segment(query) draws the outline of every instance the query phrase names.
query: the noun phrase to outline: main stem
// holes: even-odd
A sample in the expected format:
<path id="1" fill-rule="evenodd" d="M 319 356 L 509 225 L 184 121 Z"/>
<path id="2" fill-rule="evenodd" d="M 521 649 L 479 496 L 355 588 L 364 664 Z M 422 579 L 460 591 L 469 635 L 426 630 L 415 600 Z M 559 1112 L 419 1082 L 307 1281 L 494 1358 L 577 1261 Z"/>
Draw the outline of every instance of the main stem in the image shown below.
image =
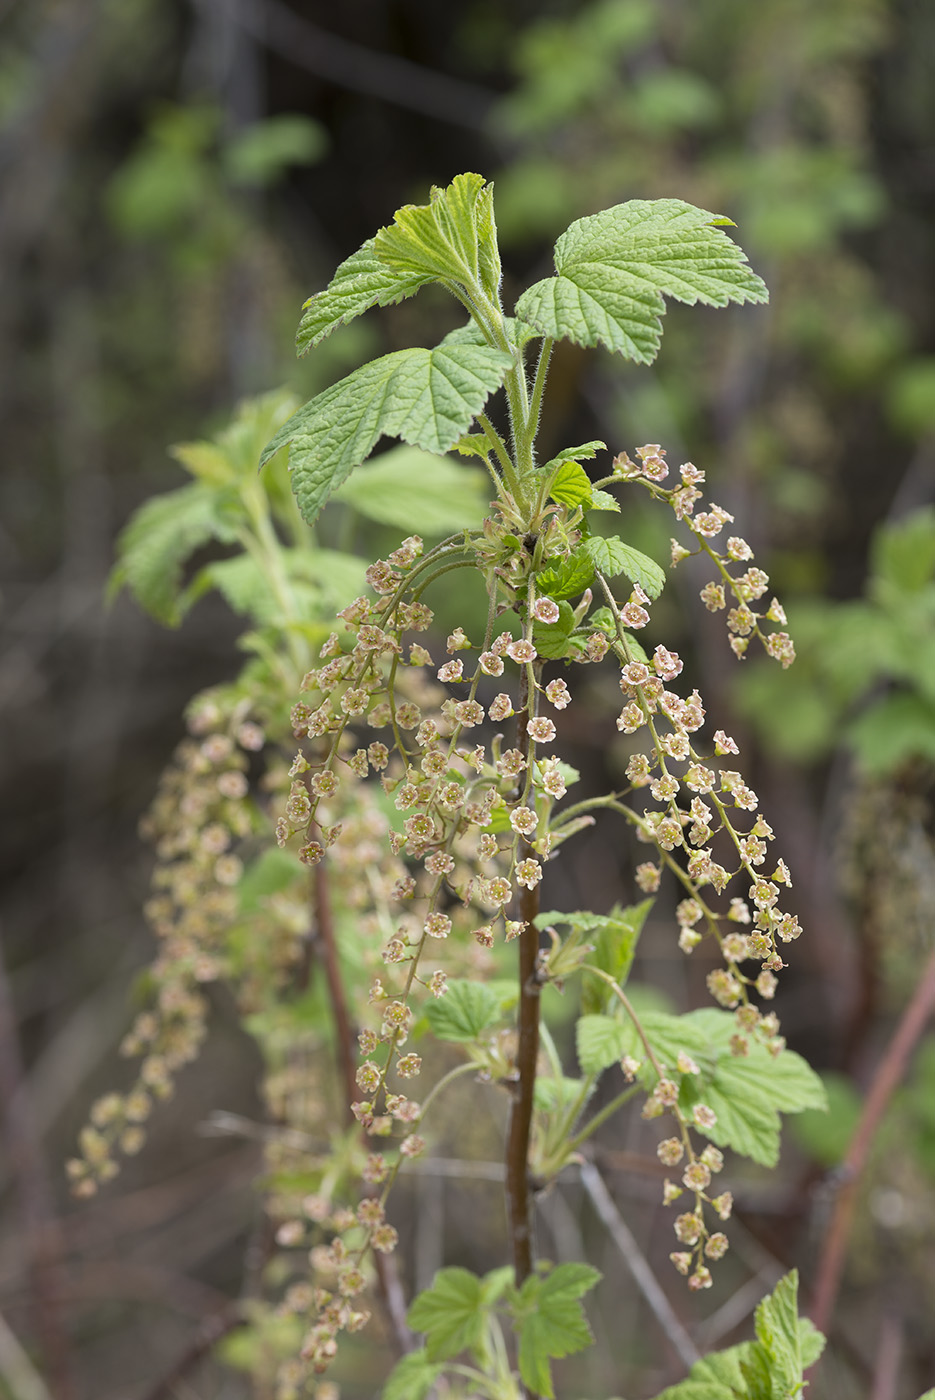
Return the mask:
<path id="1" fill-rule="evenodd" d="M 519 900 L 518 915 L 524 926 L 519 937 L 519 984 L 520 992 L 518 1018 L 517 1079 L 514 1087 L 506 1150 L 506 1198 L 516 1286 L 520 1286 L 533 1270 L 534 1252 L 532 1209 L 528 1163 L 529 1147 L 539 1042 L 540 987 L 537 977 L 539 934 L 534 922 L 539 910 L 539 891 L 537 886 L 532 889 L 522 888 Z M 517 717 L 518 740 L 528 762 L 532 762 L 531 741 L 527 732 L 530 700 L 528 670 L 524 666 L 521 671 L 520 711 Z"/>

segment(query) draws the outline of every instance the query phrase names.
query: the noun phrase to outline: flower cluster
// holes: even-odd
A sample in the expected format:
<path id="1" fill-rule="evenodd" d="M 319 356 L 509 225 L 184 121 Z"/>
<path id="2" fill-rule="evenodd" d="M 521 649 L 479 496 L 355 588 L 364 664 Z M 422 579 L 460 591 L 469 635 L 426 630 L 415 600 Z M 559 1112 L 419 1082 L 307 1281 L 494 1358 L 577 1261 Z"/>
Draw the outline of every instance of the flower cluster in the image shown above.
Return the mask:
<path id="1" fill-rule="evenodd" d="M 718 538 L 735 517 L 712 501 L 706 511 L 695 512 L 695 504 L 703 498 L 700 487 L 705 481 L 705 473 L 689 462 L 679 467 L 680 485 L 668 489 L 660 485 L 669 473 L 665 450 L 655 443 L 637 449 L 638 462 L 634 463 L 624 451 L 614 459 L 614 475 L 624 481 L 639 481 L 657 498 L 667 501 L 678 519 L 686 524 L 694 537 L 695 549 L 689 550 L 676 539 L 671 540 L 671 561 L 674 566 L 692 554 L 705 553 L 715 564 L 720 579 L 704 585 L 700 595 L 705 607 L 713 613 L 727 608 L 730 597 L 734 604 L 726 614 L 730 646 L 738 658 L 743 658 L 754 635 L 759 639 L 768 654 L 786 669 L 795 658 L 794 646 L 787 631 L 764 631 L 764 624 L 769 623 L 784 629 L 787 621 L 784 609 L 774 596 L 761 611 L 754 606 L 768 594 L 769 576 L 753 564 L 754 554 L 749 544 L 740 536 L 729 536 L 723 549 L 717 549 L 709 542 Z M 733 567 L 747 565 L 743 573 L 731 572 Z"/>

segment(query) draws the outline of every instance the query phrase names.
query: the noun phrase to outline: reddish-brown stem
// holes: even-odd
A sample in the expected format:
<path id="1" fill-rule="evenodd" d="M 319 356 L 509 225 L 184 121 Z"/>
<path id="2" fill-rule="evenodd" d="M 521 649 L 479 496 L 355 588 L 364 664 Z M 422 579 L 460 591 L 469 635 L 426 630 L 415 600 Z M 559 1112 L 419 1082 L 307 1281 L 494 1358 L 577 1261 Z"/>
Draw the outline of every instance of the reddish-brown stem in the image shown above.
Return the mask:
<path id="1" fill-rule="evenodd" d="M 539 891 L 537 886 L 532 889 L 522 888 L 518 903 L 518 918 L 524 925 L 519 937 L 519 987 L 517 1073 L 510 1116 L 505 1159 L 507 1209 L 516 1285 L 520 1286 L 532 1272 L 534 1261 L 533 1227 L 528 1158 L 539 1042 L 540 986 L 537 976 L 539 933 L 534 921 L 539 911 Z M 521 672 L 520 710 L 517 716 L 518 743 L 528 762 L 532 762 L 532 745 L 527 730 L 530 707 L 528 670 L 524 667 Z M 534 854 L 524 842 L 523 856 Z"/>
<path id="2" fill-rule="evenodd" d="M 874 1135 L 894 1091 L 904 1077 L 909 1058 L 935 1009 L 935 950 L 926 965 L 922 976 L 875 1074 L 857 1127 L 841 1168 L 843 1183 L 837 1195 L 818 1266 L 811 1316 L 816 1328 L 826 1333 L 831 1319 L 842 1273 L 861 1176 L 865 1167 Z"/>

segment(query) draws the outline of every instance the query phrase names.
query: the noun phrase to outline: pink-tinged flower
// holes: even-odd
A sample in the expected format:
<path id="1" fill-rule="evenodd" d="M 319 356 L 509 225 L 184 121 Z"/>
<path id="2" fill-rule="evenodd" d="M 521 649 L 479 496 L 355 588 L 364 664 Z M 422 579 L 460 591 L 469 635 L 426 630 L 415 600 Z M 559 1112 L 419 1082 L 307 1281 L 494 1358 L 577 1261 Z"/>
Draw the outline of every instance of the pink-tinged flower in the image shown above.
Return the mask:
<path id="1" fill-rule="evenodd" d="M 729 1242 L 727 1236 L 722 1232 L 717 1232 L 711 1235 L 705 1245 L 705 1252 L 706 1256 L 714 1260 L 718 1260 L 725 1255 L 729 1247 Z"/>
<path id="2" fill-rule="evenodd" d="M 683 1189 L 669 1179 L 665 1179 L 664 1185 L 663 1204 L 668 1207 L 683 1194 Z"/>
<path id="3" fill-rule="evenodd" d="M 627 733 L 633 733 L 646 723 L 646 715 L 641 705 L 634 701 L 630 701 L 623 708 L 616 722 L 618 730 Z"/>
<path id="4" fill-rule="evenodd" d="M 766 649 L 770 656 L 779 661 L 784 670 L 795 660 L 795 650 L 791 639 L 786 632 L 776 632 L 768 636 L 765 643 Z"/>
<path id="5" fill-rule="evenodd" d="M 479 663 L 482 671 L 486 674 L 494 677 L 498 677 L 503 674 L 504 668 L 503 658 L 493 651 L 485 651 L 480 654 Z"/>
<path id="6" fill-rule="evenodd" d="M 676 1219 L 673 1226 L 676 1236 L 681 1243 L 691 1246 L 697 1243 L 701 1237 L 703 1229 L 703 1223 L 699 1214 L 691 1212 L 679 1215 Z"/>
<path id="7" fill-rule="evenodd" d="M 548 699 L 557 709 L 562 710 L 568 706 L 572 698 L 564 678 L 555 678 L 545 688 L 545 693 Z"/>
<path id="8" fill-rule="evenodd" d="M 533 607 L 534 616 L 542 623 L 551 624 L 557 621 L 560 615 L 560 610 L 558 604 L 550 598 L 544 596 L 537 599 Z"/>
<path id="9" fill-rule="evenodd" d="M 727 1191 L 712 1200 L 711 1204 L 721 1220 L 726 1220 L 730 1217 L 733 1206 L 733 1200 L 732 1193 Z"/>
<path id="10" fill-rule="evenodd" d="M 492 701 L 488 709 L 489 716 L 492 721 L 497 722 L 508 718 L 514 713 L 510 696 L 504 693 L 499 693 Z"/>
<path id="11" fill-rule="evenodd" d="M 533 810 L 524 805 L 513 810 L 510 814 L 510 824 L 514 831 L 525 836 L 529 835 L 536 829 L 538 822 L 536 814 Z"/>
<path id="12" fill-rule="evenodd" d="M 691 552 L 681 544 L 674 538 L 670 538 L 670 545 L 671 552 L 670 557 L 670 561 L 673 568 L 677 565 L 684 559 L 690 556 Z"/>
<path id="13" fill-rule="evenodd" d="M 661 872 L 659 867 L 650 862 L 645 862 L 636 867 L 635 874 L 636 883 L 643 892 L 648 894 L 655 893 L 659 887 Z"/>
<path id="14" fill-rule="evenodd" d="M 733 738 L 729 736 L 721 729 L 715 732 L 714 738 L 716 754 L 720 756 L 730 753 L 737 755 L 740 751 L 738 746 Z"/>
<path id="15" fill-rule="evenodd" d="M 471 645 L 462 628 L 459 626 L 447 637 L 446 649 L 449 654 L 461 650 L 467 649 Z"/>
<path id="16" fill-rule="evenodd" d="M 587 660 L 593 663 L 599 663 L 606 655 L 610 645 L 608 638 L 602 632 L 593 632 L 587 639 L 585 646 L 585 653 Z"/>
<path id="17" fill-rule="evenodd" d="M 707 1105 L 699 1103 L 694 1106 L 693 1111 L 693 1116 L 695 1123 L 700 1129 L 707 1130 L 715 1126 L 717 1121 L 716 1113 Z M 706 1172 L 710 1170 L 705 1162 L 699 1162 L 698 1165 L 703 1166 Z"/>
<path id="18" fill-rule="evenodd" d="M 669 1257 L 672 1263 L 680 1274 L 687 1276 L 692 1264 L 692 1254 L 688 1252 L 672 1252 Z"/>
<path id="19" fill-rule="evenodd" d="M 465 728 L 470 728 L 483 722 L 485 716 L 483 708 L 476 700 L 463 700 L 456 705 L 454 711 L 458 723 Z"/>
<path id="20" fill-rule="evenodd" d="M 446 916 L 440 913 L 433 913 L 426 920 L 424 926 L 425 933 L 431 937 L 438 938 L 446 938 L 451 930 L 451 920 Z"/>
<path id="21" fill-rule="evenodd" d="M 672 680 L 680 674 L 683 668 L 683 663 L 678 655 L 660 645 L 655 648 L 653 656 L 653 664 L 656 674 L 662 679 L 666 681 Z"/>
<path id="22" fill-rule="evenodd" d="M 552 720 L 545 716 L 535 716 L 527 722 L 527 733 L 536 743 L 551 742 L 556 738 L 556 729 Z"/>
<path id="23" fill-rule="evenodd" d="M 782 627 L 786 626 L 787 620 L 785 611 L 777 599 L 772 598 L 766 617 L 771 621 Z"/>
<path id="24" fill-rule="evenodd" d="M 532 642 L 525 638 L 519 638 L 510 642 L 506 649 L 506 654 L 515 662 L 523 664 L 535 661 L 537 654 L 536 649 Z"/>
<path id="25" fill-rule="evenodd" d="M 538 861 L 530 858 L 519 862 L 515 868 L 516 880 L 522 885 L 531 890 L 537 886 L 542 878 L 542 869 Z"/>
<path id="26" fill-rule="evenodd" d="M 675 1166 L 681 1161 L 684 1154 L 684 1148 L 682 1142 L 676 1138 L 670 1138 L 664 1140 L 657 1145 L 657 1156 L 662 1163 L 667 1166 Z"/>
<path id="27" fill-rule="evenodd" d="M 728 538 L 727 545 L 727 552 L 730 558 L 737 562 L 742 562 L 750 560 L 754 557 L 752 549 L 746 541 L 739 537 L 733 536 Z"/>
<path id="28" fill-rule="evenodd" d="M 698 1291 L 712 1287 L 713 1280 L 709 1269 L 704 1266 L 698 1266 L 693 1274 L 689 1277 L 688 1284 L 689 1288 L 693 1291 Z"/>
<path id="29" fill-rule="evenodd" d="M 651 618 L 646 608 L 638 603 L 630 601 L 621 610 L 621 620 L 629 627 L 635 630 L 645 627 Z"/>
<path id="30" fill-rule="evenodd" d="M 463 663 L 461 658 L 456 658 L 440 667 L 437 673 L 438 678 L 440 682 L 450 683 L 462 680 L 463 674 Z"/>
<path id="31" fill-rule="evenodd" d="M 644 686 L 650 678 L 649 668 L 642 662 L 630 662 L 621 669 L 621 689 L 625 691 L 632 691 Z"/>
<path id="32" fill-rule="evenodd" d="M 415 1134 L 411 1134 L 404 1139 L 400 1145 L 400 1153 L 404 1156 L 411 1159 L 420 1156 L 426 1149 L 426 1141 L 420 1136 Z"/>
<path id="33" fill-rule="evenodd" d="M 688 1164 L 683 1173 L 682 1181 L 685 1187 L 694 1191 L 704 1191 L 710 1183 L 711 1175 L 710 1171 L 706 1165 L 699 1160 Z"/>
<path id="34" fill-rule="evenodd" d="M 708 611 L 717 611 L 723 609 L 726 605 L 726 599 L 724 585 L 712 582 L 708 582 L 700 591 L 700 598 Z"/>

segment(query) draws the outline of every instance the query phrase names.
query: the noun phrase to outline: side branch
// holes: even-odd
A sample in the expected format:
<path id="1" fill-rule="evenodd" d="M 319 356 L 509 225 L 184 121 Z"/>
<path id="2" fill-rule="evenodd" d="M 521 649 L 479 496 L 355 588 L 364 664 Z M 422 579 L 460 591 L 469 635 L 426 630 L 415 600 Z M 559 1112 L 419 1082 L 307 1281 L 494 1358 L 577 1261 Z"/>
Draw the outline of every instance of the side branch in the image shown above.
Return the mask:
<path id="1" fill-rule="evenodd" d="M 838 1192 L 819 1263 L 817 1280 L 811 1314 L 815 1327 L 827 1333 L 836 1300 L 861 1178 L 876 1130 L 894 1092 L 903 1078 L 909 1058 L 935 1009 L 935 951 L 932 951 L 913 996 L 874 1076 L 861 1117 L 841 1168 L 843 1184 Z"/>

